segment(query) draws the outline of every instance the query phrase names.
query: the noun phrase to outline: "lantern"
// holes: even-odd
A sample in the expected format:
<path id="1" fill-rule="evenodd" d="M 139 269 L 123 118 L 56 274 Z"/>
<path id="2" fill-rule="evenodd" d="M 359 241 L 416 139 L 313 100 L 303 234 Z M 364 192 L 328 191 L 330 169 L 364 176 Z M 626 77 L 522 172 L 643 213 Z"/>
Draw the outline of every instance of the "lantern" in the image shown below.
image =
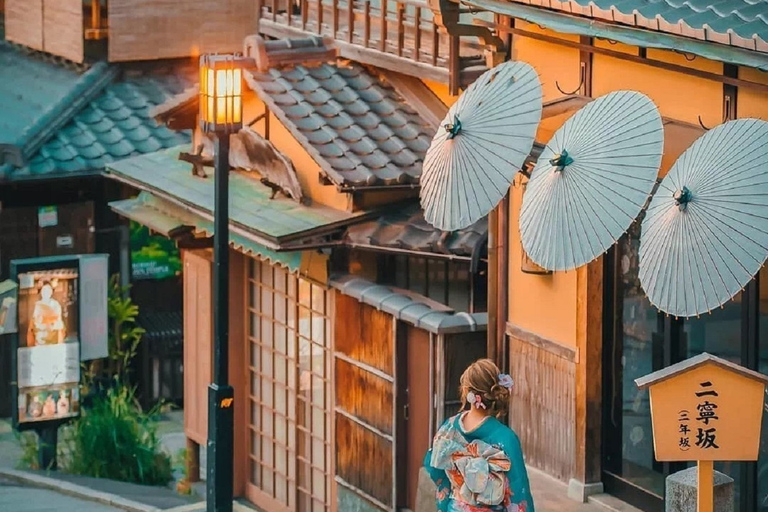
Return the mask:
<path id="1" fill-rule="evenodd" d="M 242 127 L 242 70 L 247 60 L 239 55 L 201 55 L 200 60 L 200 126 L 204 133 L 226 134 L 235 133 Z"/>

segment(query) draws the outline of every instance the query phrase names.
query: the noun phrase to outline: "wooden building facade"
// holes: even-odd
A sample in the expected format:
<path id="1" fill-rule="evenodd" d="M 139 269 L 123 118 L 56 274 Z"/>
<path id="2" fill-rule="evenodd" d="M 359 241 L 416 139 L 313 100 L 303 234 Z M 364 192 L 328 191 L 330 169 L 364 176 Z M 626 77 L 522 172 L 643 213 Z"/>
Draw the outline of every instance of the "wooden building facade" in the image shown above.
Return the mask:
<path id="1" fill-rule="evenodd" d="M 705 350 L 763 371 L 765 329 L 761 329 L 766 284 L 760 276 L 723 310 L 707 318 L 683 322 L 660 316 L 645 299 L 637 279 L 638 226 L 634 226 L 606 256 L 571 273 L 546 274 L 523 255 L 517 226 L 526 180 L 519 176 L 468 251 L 457 240 L 468 234 L 435 234 L 409 218 L 403 223 L 427 237 L 394 236 L 383 227 L 361 228 L 415 203 L 423 157 L 431 137 L 459 92 L 489 67 L 508 58 L 530 62 L 541 77 L 546 105 L 531 160 L 562 123 L 593 98 L 624 88 L 648 94 L 664 115 L 665 151 L 659 178 L 706 128 L 736 117 L 768 117 L 768 56 L 760 18 L 751 13 L 728 17 L 707 10 L 700 19 L 685 11 L 644 15 L 650 7 L 639 1 L 626 12 L 573 2 L 469 0 L 451 1 L 233 0 L 212 14 L 205 2 L 185 1 L 172 10 L 155 10 L 152 2 L 96 1 L 79 13 L 87 20 L 83 37 L 105 42 L 110 61 L 128 61 L 241 49 L 267 59 L 245 76 L 252 92 L 243 117 L 253 121 L 237 140 L 257 142 L 292 163 L 267 169 L 247 159 L 233 164 L 232 281 L 231 371 L 237 391 L 236 492 L 270 511 L 357 509 L 391 510 L 414 505 L 413 474 L 437 424 L 456 409 L 457 376 L 468 362 L 487 353 L 515 378 L 510 424 L 520 435 L 528 463 L 568 483 L 570 496 L 583 501 L 596 492 L 609 491 L 648 511 L 661 510 L 664 477 L 678 468 L 653 461 L 647 395 L 632 388 L 633 378 Z M 204 388 L 210 380 L 209 290 L 212 180 L 196 177 L 178 155 L 195 160 L 193 149 L 185 145 L 109 165 L 109 176 L 143 191 L 140 196 L 112 207 L 157 231 L 184 235 L 185 361 L 185 389 L 198 405 L 187 409 L 187 434 L 194 443 L 205 441 Z M 768 491 L 768 459 L 723 468 L 737 479 L 741 512 L 762 511 Z M 195 125 L 194 91 L 153 113 L 173 128 L 188 129 Z M 5 0 L 6 11 L 20 8 L 41 27 L 29 44 L 45 45 L 46 24 L 35 9 L 42 3 Z M 194 146 L 204 145 L 198 164 L 210 157 L 210 143 L 197 133 Z M 369 465 L 359 454 L 380 456 L 382 463 Z M 273 200 L 260 177 L 280 191 Z"/>
<path id="2" fill-rule="evenodd" d="M 321 46 L 314 49 L 324 60 L 307 63 L 305 40 L 292 42 L 294 55 L 280 41 L 246 40 L 269 59 L 267 67 L 248 72 L 243 117 L 257 120 L 233 137 L 231 182 L 230 367 L 236 402 L 235 491 L 266 511 L 415 509 L 416 483 L 424 454 L 439 423 L 459 409 L 458 380 L 466 361 L 486 354 L 487 223 L 486 219 L 460 232 L 445 235 L 426 224 L 415 200 L 416 181 L 429 140 L 446 107 L 423 82 L 328 58 Z M 193 454 L 207 440 L 206 404 L 212 357 L 211 252 L 213 179 L 193 175 L 190 146 L 178 147 L 109 164 L 108 177 L 141 190 L 137 197 L 110 203 L 117 213 L 177 239 L 183 248 L 185 428 Z M 197 95 L 184 93 L 153 109 L 155 118 L 180 130 L 196 127 Z M 203 145 L 200 161 L 206 173 L 210 144 L 196 129 L 194 145 Z M 253 149 L 281 157 L 264 164 Z M 297 60 L 293 65 L 281 65 L 277 58 Z M 329 98 L 328 105 L 315 103 L 318 96 Z M 279 190 L 274 197 L 264 180 Z"/>

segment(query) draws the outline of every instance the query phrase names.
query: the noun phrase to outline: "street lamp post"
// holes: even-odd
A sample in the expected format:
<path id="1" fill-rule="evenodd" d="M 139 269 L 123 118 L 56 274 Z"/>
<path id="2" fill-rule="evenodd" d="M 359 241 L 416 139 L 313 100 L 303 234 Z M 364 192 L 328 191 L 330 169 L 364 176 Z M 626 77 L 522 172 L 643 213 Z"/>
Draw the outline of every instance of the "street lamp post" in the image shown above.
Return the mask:
<path id="1" fill-rule="evenodd" d="M 203 133 L 215 135 L 214 164 L 214 183 L 215 193 L 214 216 L 214 274 L 213 278 L 214 374 L 213 382 L 209 385 L 207 464 L 207 512 L 232 512 L 233 486 L 234 392 L 228 381 L 229 263 L 228 202 L 229 145 L 230 135 L 237 132 L 242 126 L 242 72 L 243 58 L 231 55 L 203 55 L 200 59 L 200 125 Z"/>

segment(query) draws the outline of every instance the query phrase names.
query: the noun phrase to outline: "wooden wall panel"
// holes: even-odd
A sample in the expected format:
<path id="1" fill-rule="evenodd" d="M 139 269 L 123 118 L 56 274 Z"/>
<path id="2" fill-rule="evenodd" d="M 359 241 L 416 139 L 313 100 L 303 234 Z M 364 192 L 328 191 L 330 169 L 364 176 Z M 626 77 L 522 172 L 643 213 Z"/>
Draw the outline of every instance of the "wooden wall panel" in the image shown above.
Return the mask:
<path id="1" fill-rule="evenodd" d="M 147 60 L 196 56 L 202 53 L 242 51 L 244 37 L 256 32 L 256 3 L 252 0 L 220 0 L 215 2 L 207 0 L 110 0 L 108 17 L 109 29 L 109 61 Z"/>
<path id="2" fill-rule="evenodd" d="M 94 211 L 94 205 L 92 201 L 80 203 L 70 203 L 57 205 L 57 224 L 53 226 L 40 227 L 38 240 L 39 246 L 39 255 L 44 256 L 70 254 L 93 253 L 95 249 L 95 239 L 93 230 L 95 226 Z"/>
<path id="3" fill-rule="evenodd" d="M 520 330 L 510 335 L 511 373 L 515 379 L 511 402 L 511 425 L 520 438 L 527 464 L 542 470 L 564 481 L 568 480 L 574 473 L 575 397 L 575 359 L 566 351 L 558 351 L 555 344 L 550 347 L 539 339 L 528 339 Z"/>
<path id="4" fill-rule="evenodd" d="M 336 415 L 336 434 L 340 448 L 337 453 L 337 460 L 336 473 L 345 482 L 373 497 L 384 505 L 392 506 L 393 473 L 391 469 L 394 463 L 392 442 L 367 429 L 344 416 Z"/>
<path id="5" fill-rule="evenodd" d="M 36 50 L 43 50 L 43 0 L 6 0 L 5 11 L 5 32 L 7 40 L 29 47 Z"/>
<path id="6" fill-rule="evenodd" d="M 391 316 L 368 305 L 360 303 L 354 298 L 337 293 L 336 298 L 337 317 L 339 320 L 336 324 L 336 350 L 341 353 L 353 359 L 382 371 L 388 375 L 393 376 L 394 372 L 392 320 Z"/>
<path id="7" fill-rule="evenodd" d="M 83 4 L 82 0 L 44 0 L 43 11 L 43 42 L 44 50 L 50 54 L 57 55 L 81 64 L 84 60 L 84 35 Z"/>
<path id="8" fill-rule="evenodd" d="M 187 437 L 204 446 L 207 441 L 208 416 L 207 411 L 207 387 L 212 378 L 212 265 L 207 252 L 183 251 L 184 268 L 183 272 L 184 314 L 184 395 L 185 403 L 184 426 Z"/>
<path id="9" fill-rule="evenodd" d="M 393 509 L 395 428 L 393 424 L 395 392 L 393 317 L 337 292 L 335 298 L 335 373 L 336 475 L 343 483 L 372 498 L 377 503 L 375 508 Z"/>
<path id="10" fill-rule="evenodd" d="M 343 360 L 336 360 L 336 403 L 339 408 L 381 431 L 391 435 L 393 431 L 393 390 L 392 383 Z"/>

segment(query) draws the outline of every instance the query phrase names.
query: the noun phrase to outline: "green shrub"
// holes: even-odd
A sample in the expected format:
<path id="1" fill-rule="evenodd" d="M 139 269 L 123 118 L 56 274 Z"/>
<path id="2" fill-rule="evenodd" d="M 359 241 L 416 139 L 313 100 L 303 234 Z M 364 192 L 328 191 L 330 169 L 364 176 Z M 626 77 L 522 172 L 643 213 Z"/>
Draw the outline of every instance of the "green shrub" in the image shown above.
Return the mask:
<path id="1" fill-rule="evenodd" d="M 16 431 L 14 433 L 21 449 L 21 453 L 17 465 L 19 469 L 29 469 L 36 470 L 40 469 L 38 461 L 38 447 L 37 436 L 32 432 L 20 432 Z"/>
<path id="2" fill-rule="evenodd" d="M 143 413 L 137 403 L 133 389 L 119 383 L 116 387 L 109 389 L 105 397 L 96 398 L 91 408 L 72 424 L 72 428 L 67 440 L 69 444 L 69 458 L 63 463 L 66 471 L 76 474 L 148 485 L 167 485 L 172 479 L 171 459 L 162 449 L 156 432 L 157 424 L 153 418 L 155 411 Z"/>

